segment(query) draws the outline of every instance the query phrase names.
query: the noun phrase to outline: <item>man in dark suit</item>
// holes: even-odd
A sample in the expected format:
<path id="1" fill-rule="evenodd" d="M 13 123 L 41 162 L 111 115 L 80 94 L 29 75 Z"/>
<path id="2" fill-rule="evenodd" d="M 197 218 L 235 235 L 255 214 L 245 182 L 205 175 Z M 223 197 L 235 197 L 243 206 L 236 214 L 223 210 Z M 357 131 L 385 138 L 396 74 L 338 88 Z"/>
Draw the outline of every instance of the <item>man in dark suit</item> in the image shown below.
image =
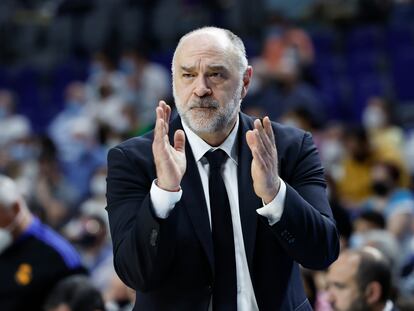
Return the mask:
<path id="1" fill-rule="evenodd" d="M 354 250 L 349 250 L 342 252 L 337 261 L 330 267 L 327 278 L 328 280 L 328 290 L 330 302 L 334 311 L 396 311 L 398 310 L 390 299 L 392 288 L 392 282 L 391 267 L 385 256 L 378 250 L 372 247 L 363 247 L 365 248 Z"/>
<path id="2" fill-rule="evenodd" d="M 336 229 L 326 196 L 323 172 L 317 152 L 309 133 L 272 122 L 266 117 L 262 120 L 255 120 L 240 112 L 240 104 L 247 92 L 252 75 L 252 68 L 248 65 L 242 40 L 229 31 L 212 27 L 207 27 L 190 32 L 181 39 L 174 54 L 172 67 L 174 97 L 179 116 L 170 122 L 171 108 L 161 100 L 156 110 L 157 119 L 154 131 L 143 136 L 131 139 L 110 150 L 108 157 L 108 210 L 114 249 L 115 268 L 121 279 L 137 291 L 135 310 L 177 310 L 181 311 L 234 310 L 244 311 L 265 310 L 311 310 L 303 289 L 299 268 L 299 264 L 312 269 L 324 269 L 337 258 L 339 247 Z"/>

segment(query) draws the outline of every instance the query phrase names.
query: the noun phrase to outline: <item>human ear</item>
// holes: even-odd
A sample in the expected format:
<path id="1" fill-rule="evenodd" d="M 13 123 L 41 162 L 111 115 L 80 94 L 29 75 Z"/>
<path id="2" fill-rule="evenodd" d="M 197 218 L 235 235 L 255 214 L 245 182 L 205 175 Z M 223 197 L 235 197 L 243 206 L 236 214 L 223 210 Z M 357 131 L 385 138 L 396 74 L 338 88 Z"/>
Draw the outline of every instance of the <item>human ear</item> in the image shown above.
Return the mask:
<path id="1" fill-rule="evenodd" d="M 370 282 L 366 288 L 365 292 L 366 300 L 369 305 L 372 305 L 376 303 L 380 300 L 382 293 L 382 289 L 381 285 L 377 282 Z"/>
<path id="2" fill-rule="evenodd" d="M 250 66 L 248 66 L 243 75 L 243 85 L 242 89 L 241 96 L 240 98 L 242 99 L 246 96 L 248 88 L 250 84 L 253 73 L 253 68 Z"/>

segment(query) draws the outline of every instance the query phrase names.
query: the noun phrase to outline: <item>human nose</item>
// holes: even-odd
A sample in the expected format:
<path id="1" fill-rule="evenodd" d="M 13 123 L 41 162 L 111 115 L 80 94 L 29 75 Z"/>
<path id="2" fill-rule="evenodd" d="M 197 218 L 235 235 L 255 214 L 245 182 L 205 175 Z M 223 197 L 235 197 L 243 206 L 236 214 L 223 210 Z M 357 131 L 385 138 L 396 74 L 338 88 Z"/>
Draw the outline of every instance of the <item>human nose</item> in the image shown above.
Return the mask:
<path id="1" fill-rule="evenodd" d="M 196 81 L 195 83 L 196 83 L 194 90 L 194 94 L 199 97 L 203 97 L 206 96 L 211 95 L 212 92 L 210 86 L 208 85 L 206 77 L 200 75 Z"/>
<path id="2" fill-rule="evenodd" d="M 336 300 L 335 295 L 332 290 L 333 289 L 327 289 L 326 294 L 326 299 L 331 306 L 333 306 Z"/>

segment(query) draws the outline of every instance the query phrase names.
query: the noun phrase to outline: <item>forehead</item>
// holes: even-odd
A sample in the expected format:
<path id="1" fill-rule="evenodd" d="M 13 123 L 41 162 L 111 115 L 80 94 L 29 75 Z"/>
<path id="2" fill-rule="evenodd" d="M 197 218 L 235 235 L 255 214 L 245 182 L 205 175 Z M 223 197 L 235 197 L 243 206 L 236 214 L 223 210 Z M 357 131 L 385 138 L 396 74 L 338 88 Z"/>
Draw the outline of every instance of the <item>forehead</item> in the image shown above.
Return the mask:
<path id="1" fill-rule="evenodd" d="M 180 45 L 177 47 L 175 63 L 175 66 L 180 65 L 188 67 L 195 67 L 202 63 L 206 65 L 219 65 L 227 67 L 234 65 L 235 61 L 235 54 L 233 45 L 224 33 L 218 32 L 202 32 L 200 33 L 193 34 L 186 38 L 184 38 Z"/>
<path id="2" fill-rule="evenodd" d="M 336 262 L 334 262 L 329 270 L 329 276 L 338 280 L 339 281 L 347 282 L 355 278 L 359 264 L 360 260 L 358 255 L 354 254 L 345 254 L 340 256 Z"/>

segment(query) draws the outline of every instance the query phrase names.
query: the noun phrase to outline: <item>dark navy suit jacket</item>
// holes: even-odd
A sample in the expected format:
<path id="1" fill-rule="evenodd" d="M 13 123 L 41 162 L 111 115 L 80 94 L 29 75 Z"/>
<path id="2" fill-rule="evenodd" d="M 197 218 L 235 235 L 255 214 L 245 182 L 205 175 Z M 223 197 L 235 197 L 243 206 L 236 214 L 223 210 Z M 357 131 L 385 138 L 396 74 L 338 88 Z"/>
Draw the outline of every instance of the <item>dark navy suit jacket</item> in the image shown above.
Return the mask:
<path id="1" fill-rule="evenodd" d="M 136 290 L 136 301 L 135 310 L 148 310 L 207 311 L 214 283 L 213 246 L 207 209 L 200 177 L 190 146 L 186 143 L 187 168 L 181 184 L 183 195 L 167 219 L 161 220 L 154 216 L 150 198 L 150 189 L 156 174 L 152 151 L 153 131 L 143 136 L 131 139 L 110 150 L 108 157 L 107 205 L 114 250 L 114 262 L 117 273 L 125 283 Z M 300 273 L 299 264 L 311 269 L 324 269 L 337 258 L 339 249 L 337 231 L 326 195 L 323 171 L 316 148 L 309 133 L 293 128 L 273 123 L 279 160 L 279 172 L 287 187 L 284 211 L 280 221 L 270 227 L 267 219 L 257 214 L 255 210 L 263 206 L 261 200 L 255 195 L 251 175 L 252 155 L 245 138 L 246 131 L 253 128 L 253 119 L 241 112 L 238 137 L 239 141 L 238 172 L 239 206 L 246 256 L 258 306 L 260 311 L 295 310 L 312 310 L 303 289 Z M 175 130 L 181 127 L 181 120 L 177 117 L 170 125 L 170 141 L 172 141 Z"/>

